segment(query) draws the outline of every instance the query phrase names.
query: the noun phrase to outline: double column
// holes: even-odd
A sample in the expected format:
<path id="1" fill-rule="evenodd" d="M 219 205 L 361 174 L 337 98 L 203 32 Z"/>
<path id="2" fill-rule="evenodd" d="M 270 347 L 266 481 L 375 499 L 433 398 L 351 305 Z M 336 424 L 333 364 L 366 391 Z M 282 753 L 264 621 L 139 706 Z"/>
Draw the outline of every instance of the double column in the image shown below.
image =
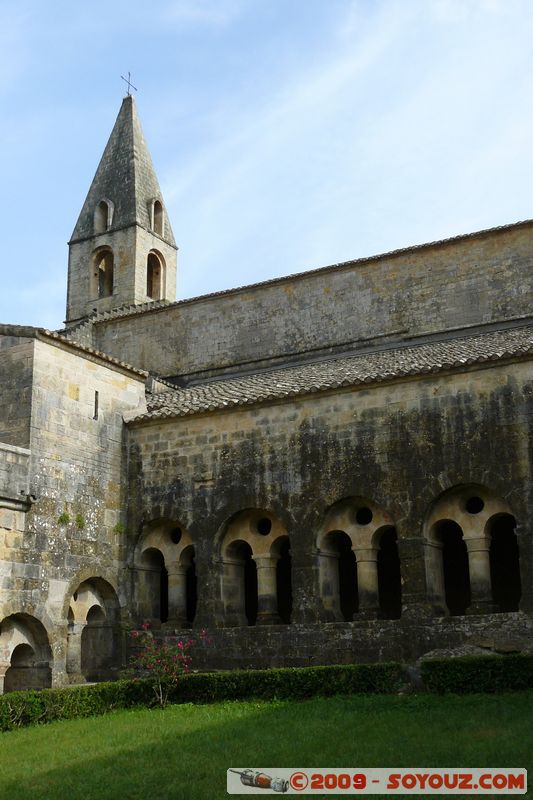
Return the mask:
<path id="1" fill-rule="evenodd" d="M 277 564 L 278 558 L 269 554 L 262 554 L 260 555 L 253 555 L 257 570 L 257 583 L 258 603 L 257 624 L 271 625 L 281 623 L 278 611 L 277 584 Z"/>
<path id="2" fill-rule="evenodd" d="M 377 618 L 379 610 L 378 566 L 377 568 L 378 553 L 377 548 L 372 547 L 366 548 L 352 547 L 356 560 L 357 576 L 359 600 L 359 607 L 358 618 L 371 619 Z"/>
<path id="3" fill-rule="evenodd" d="M 167 567 L 168 581 L 168 619 L 166 624 L 171 626 L 183 628 L 189 625 L 187 617 L 187 567 L 179 564 L 169 564 Z"/>
<path id="4" fill-rule="evenodd" d="M 472 536 L 464 535 L 464 541 L 467 548 L 470 580 L 471 602 L 467 613 L 486 613 L 492 611 L 494 606 L 492 594 L 490 563 L 490 537 L 484 535 Z"/>

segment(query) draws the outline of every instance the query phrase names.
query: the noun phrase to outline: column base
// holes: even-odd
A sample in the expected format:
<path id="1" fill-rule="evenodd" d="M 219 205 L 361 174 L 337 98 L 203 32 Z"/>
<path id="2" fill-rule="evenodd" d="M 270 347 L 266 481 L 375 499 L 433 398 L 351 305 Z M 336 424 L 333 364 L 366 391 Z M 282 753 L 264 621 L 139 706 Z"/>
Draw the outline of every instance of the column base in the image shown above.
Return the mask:
<path id="1" fill-rule="evenodd" d="M 277 613 L 271 612 L 259 612 L 256 621 L 256 625 L 260 626 L 265 625 L 279 625 L 283 624 L 281 618 Z"/>
<path id="2" fill-rule="evenodd" d="M 466 611 L 466 615 L 488 614 L 497 612 L 497 608 L 494 602 L 490 599 L 491 600 L 477 600 L 472 602 Z"/>
<path id="3" fill-rule="evenodd" d="M 353 615 L 353 621 L 367 621 L 374 620 L 378 619 L 379 613 L 379 609 L 375 608 L 370 608 L 366 609 L 361 609 Z"/>

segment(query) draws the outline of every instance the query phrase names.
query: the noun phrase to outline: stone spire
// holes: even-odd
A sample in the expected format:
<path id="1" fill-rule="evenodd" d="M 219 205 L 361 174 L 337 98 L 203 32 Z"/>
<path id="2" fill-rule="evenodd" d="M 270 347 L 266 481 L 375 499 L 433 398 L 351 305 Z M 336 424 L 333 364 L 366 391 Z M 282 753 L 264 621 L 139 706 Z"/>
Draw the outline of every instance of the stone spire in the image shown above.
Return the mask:
<path id="1" fill-rule="evenodd" d="M 153 301 L 174 301 L 176 285 L 176 245 L 151 158 L 143 134 L 134 99 L 129 95 L 124 98 L 110 137 L 97 169 L 69 243 L 69 267 L 67 309 L 67 323 L 78 322 L 94 312 L 106 312 L 125 305 L 138 305 Z"/>
<path id="2" fill-rule="evenodd" d="M 150 154 L 145 141 L 136 106 L 133 96 L 129 95 L 124 98 L 114 126 L 98 167 L 72 235 L 70 243 L 93 236 L 94 232 L 94 210 L 102 199 L 109 199 L 114 205 L 113 219 L 109 229 L 126 227 L 137 224 L 146 230 L 151 230 L 150 206 L 154 199 L 163 199 Z M 163 238 L 169 243 L 176 246 L 170 223 L 165 210 L 163 211 L 165 217 Z"/>

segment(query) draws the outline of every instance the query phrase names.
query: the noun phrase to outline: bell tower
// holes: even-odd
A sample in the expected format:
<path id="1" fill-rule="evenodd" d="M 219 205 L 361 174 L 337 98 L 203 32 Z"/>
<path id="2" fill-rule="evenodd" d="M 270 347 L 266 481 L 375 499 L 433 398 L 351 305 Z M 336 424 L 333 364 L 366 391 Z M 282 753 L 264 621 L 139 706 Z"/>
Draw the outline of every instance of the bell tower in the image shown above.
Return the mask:
<path id="1" fill-rule="evenodd" d="M 129 95 L 124 98 L 113 129 L 91 185 L 69 243 L 67 310 L 66 323 L 73 323 L 86 317 L 94 311 L 104 312 L 125 305 L 175 299 L 177 249 L 151 158 L 143 134 L 133 97 Z"/>

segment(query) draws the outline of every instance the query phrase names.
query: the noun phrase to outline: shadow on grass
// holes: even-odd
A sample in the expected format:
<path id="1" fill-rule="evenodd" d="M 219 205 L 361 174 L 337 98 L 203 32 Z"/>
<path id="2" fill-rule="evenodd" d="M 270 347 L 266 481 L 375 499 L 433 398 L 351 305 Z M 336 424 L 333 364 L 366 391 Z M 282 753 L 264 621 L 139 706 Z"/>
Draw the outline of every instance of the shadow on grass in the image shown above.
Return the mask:
<path id="1" fill-rule="evenodd" d="M 533 724 L 523 712 L 533 698 L 533 693 L 515 695 L 455 697 L 359 697 L 320 699 L 297 703 L 229 703 L 212 706 L 174 706 L 164 710 L 122 712 L 94 719 L 77 720 L 6 734 L 0 738 L 0 771 L 1 797 L 11 800 L 155 800 L 218 800 L 226 797 L 226 771 L 229 766 L 242 765 L 253 767 L 419 767 L 423 766 L 528 767 Z"/>

